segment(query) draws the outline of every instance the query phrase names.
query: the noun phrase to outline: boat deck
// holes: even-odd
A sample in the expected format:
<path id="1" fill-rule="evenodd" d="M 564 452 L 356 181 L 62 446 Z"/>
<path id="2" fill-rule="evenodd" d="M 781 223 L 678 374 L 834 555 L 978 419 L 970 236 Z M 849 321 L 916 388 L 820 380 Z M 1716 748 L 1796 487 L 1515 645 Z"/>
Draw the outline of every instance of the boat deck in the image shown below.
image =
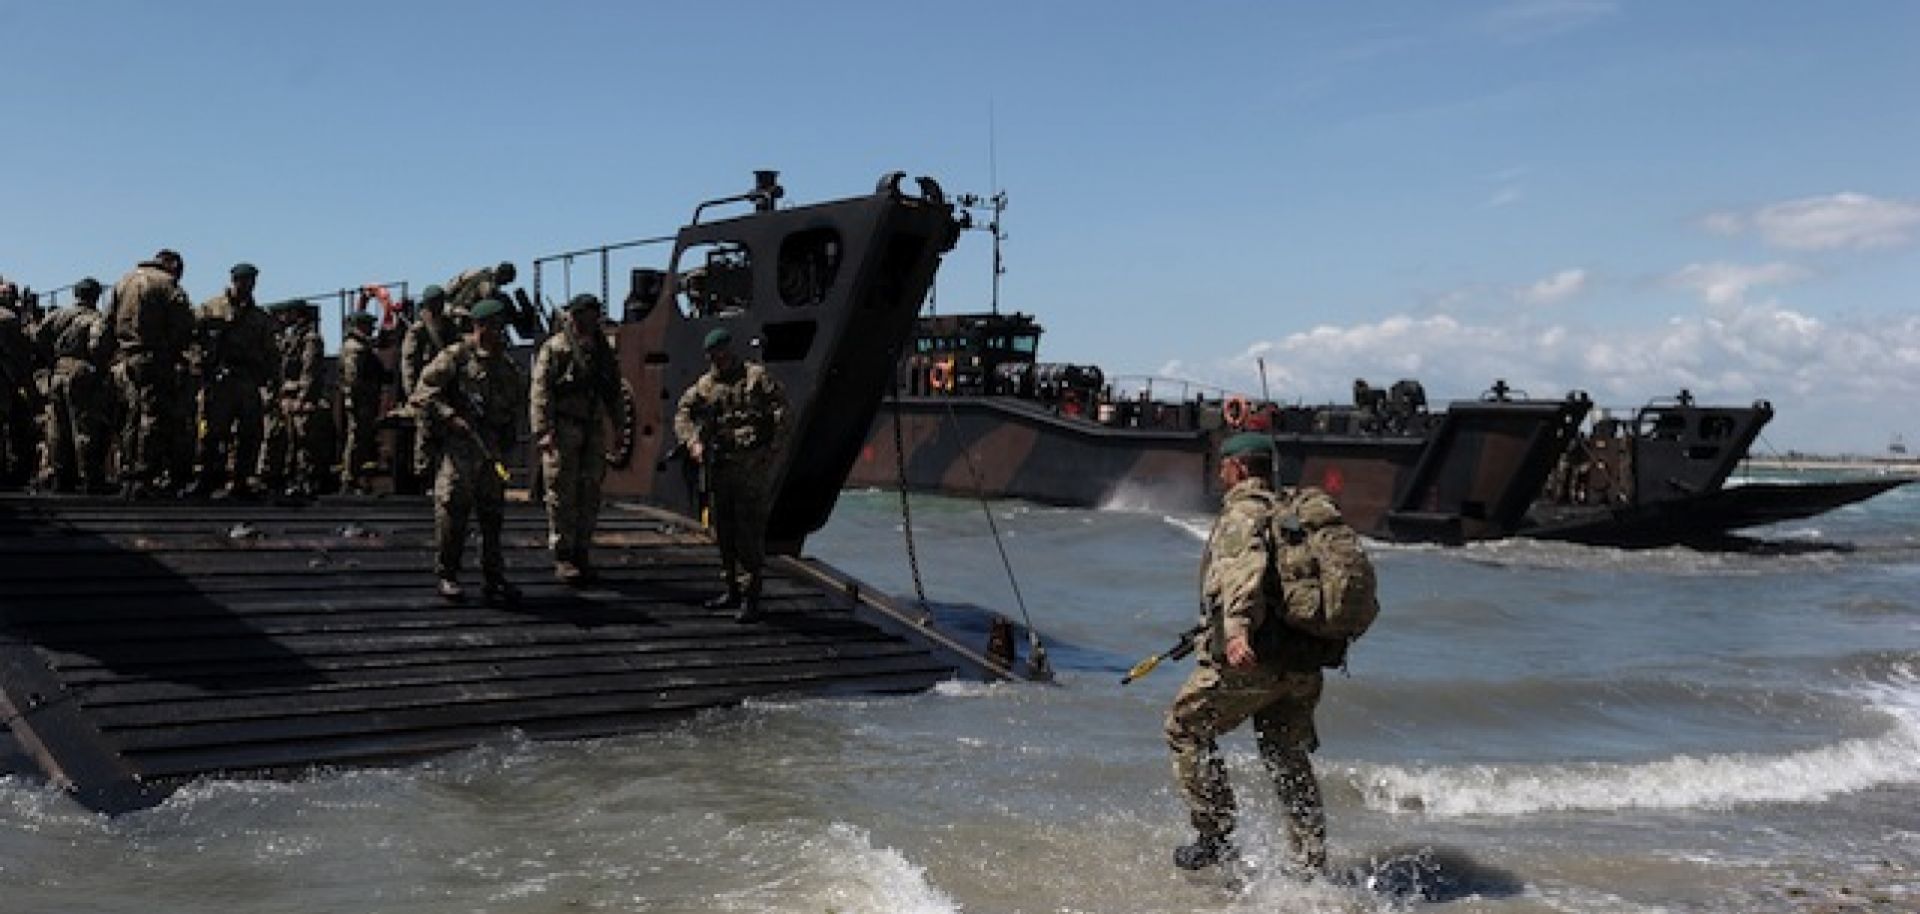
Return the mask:
<path id="1" fill-rule="evenodd" d="M 600 581 L 575 589 L 553 581 L 540 505 L 510 503 L 505 535 L 509 577 L 526 592 L 513 606 L 481 602 L 476 573 L 466 575 L 468 598 L 457 605 L 438 598 L 431 573 L 432 508 L 421 498 L 333 499 L 298 507 L 256 502 L 143 502 L 0 495 L 0 704 L 15 745 L 0 745 L 0 761 L 25 759 L 92 809 L 118 813 L 160 802 L 174 784 L 209 774 L 292 774 L 318 767 L 400 763 L 518 732 L 534 738 L 583 738 L 649 730 L 755 696 L 912 692 L 953 677 L 1004 678 L 1007 672 L 820 564 L 785 557 L 770 562 L 761 622 L 745 625 L 700 604 L 718 588 L 718 555 L 706 536 L 669 513 L 609 506 L 595 544 Z"/>

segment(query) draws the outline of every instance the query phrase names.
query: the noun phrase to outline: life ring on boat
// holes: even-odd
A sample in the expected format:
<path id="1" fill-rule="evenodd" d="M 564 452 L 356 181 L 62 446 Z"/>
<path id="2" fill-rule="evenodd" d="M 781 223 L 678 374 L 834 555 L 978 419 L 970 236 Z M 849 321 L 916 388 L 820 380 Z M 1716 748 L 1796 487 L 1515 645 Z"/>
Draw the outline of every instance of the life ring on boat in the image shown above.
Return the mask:
<path id="1" fill-rule="evenodd" d="M 379 302 L 381 310 L 378 325 L 381 330 L 392 330 L 399 326 L 401 315 L 401 307 L 393 298 L 389 290 L 385 286 L 368 284 L 362 288 L 363 301 L 370 298 Z"/>
<path id="2" fill-rule="evenodd" d="M 1232 396 L 1225 401 L 1222 408 L 1222 415 L 1225 422 L 1230 428 L 1238 429 L 1242 428 L 1250 412 L 1250 404 L 1245 398 L 1238 396 Z"/>
<path id="3" fill-rule="evenodd" d="M 951 391 L 953 378 L 952 365 L 947 361 L 936 361 L 928 368 L 927 379 L 930 390 L 941 391 Z"/>

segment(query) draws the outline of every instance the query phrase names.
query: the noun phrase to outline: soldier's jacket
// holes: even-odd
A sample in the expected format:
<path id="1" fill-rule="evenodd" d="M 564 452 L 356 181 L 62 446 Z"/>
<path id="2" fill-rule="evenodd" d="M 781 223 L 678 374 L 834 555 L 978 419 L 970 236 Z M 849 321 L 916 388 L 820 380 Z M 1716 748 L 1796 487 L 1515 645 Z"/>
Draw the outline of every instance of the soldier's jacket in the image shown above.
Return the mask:
<path id="1" fill-rule="evenodd" d="M 264 386 L 275 377 L 276 339 L 279 333 L 278 321 L 252 302 L 234 302 L 230 295 L 223 293 L 203 303 L 196 313 L 196 338 L 202 348 L 199 356 L 203 377 L 211 378 L 223 368 L 232 376 L 255 386 Z M 213 341 L 217 331 L 218 343 Z"/>
<path id="2" fill-rule="evenodd" d="M 448 313 L 454 313 L 456 308 L 464 313 L 480 300 L 494 296 L 501 291 L 502 285 L 497 279 L 495 267 L 468 269 L 452 279 L 445 285 Z"/>
<path id="3" fill-rule="evenodd" d="M 324 340 L 318 328 L 310 323 L 298 326 L 282 334 L 279 341 L 279 364 L 275 376 L 279 398 L 297 400 L 308 404 L 317 403 L 324 393 L 321 374 L 324 357 Z"/>
<path id="4" fill-rule="evenodd" d="M 1202 599 L 1208 610 L 1207 650 L 1202 654 L 1222 664 L 1226 642 L 1240 636 L 1249 636 L 1267 620 L 1269 606 L 1264 584 L 1271 549 L 1265 531 L 1275 495 L 1264 480 L 1248 479 L 1237 484 L 1225 494 L 1221 511 L 1212 528 L 1203 558 Z"/>
<path id="5" fill-rule="evenodd" d="M 117 282 L 114 292 L 114 330 L 119 349 L 129 355 L 151 353 L 166 363 L 182 359 L 194 339 L 194 315 L 191 303 L 172 275 L 153 262 L 143 263 Z"/>
<path id="6" fill-rule="evenodd" d="M 479 434 L 497 459 L 503 457 L 514 442 L 517 420 L 526 411 L 526 389 L 523 374 L 503 350 L 484 355 L 468 341 L 457 342 L 440 353 L 423 371 L 409 402 L 410 409 L 423 421 L 428 435 L 450 443 L 455 440 L 446 423 L 455 416 L 463 417 Z"/>
<path id="7" fill-rule="evenodd" d="M 26 328 L 16 311 L 0 305 L 0 397 L 11 396 L 12 391 L 29 387 L 33 371 L 31 342 L 26 334 Z M 0 408 L 4 408 L 4 403 L 0 403 Z"/>
<path id="8" fill-rule="evenodd" d="M 611 347 L 602 342 L 587 341 L 584 345 L 568 331 L 550 335 L 539 349 L 534 362 L 530 397 L 532 433 L 536 439 L 550 432 L 558 420 L 590 423 L 603 421 L 614 405 L 610 397 L 617 396 L 618 384 Z"/>
<path id="9" fill-rule="evenodd" d="M 676 434 L 681 442 L 700 440 L 722 460 L 729 453 L 741 453 L 782 446 L 786 430 L 786 399 L 777 381 L 760 364 L 740 361 L 724 374 L 711 368 L 683 393 L 679 401 L 674 424 Z"/>
<path id="10" fill-rule="evenodd" d="M 451 323 L 444 318 L 436 319 L 423 310 L 417 321 L 408 328 L 402 343 L 400 359 L 401 386 L 403 394 L 410 395 L 426 365 L 452 342 L 453 329 Z"/>
<path id="11" fill-rule="evenodd" d="M 346 403 L 365 405 L 377 403 L 384 380 L 385 368 L 378 360 L 371 341 L 361 333 L 349 333 L 343 344 L 339 362 L 341 390 Z"/>
<path id="12" fill-rule="evenodd" d="M 98 368 L 105 368 L 110 361 L 115 343 L 108 320 L 97 308 L 77 305 L 56 311 L 42 322 L 38 331 L 41 345 L 57 360 L 73 359 L 88 363 Z"/>

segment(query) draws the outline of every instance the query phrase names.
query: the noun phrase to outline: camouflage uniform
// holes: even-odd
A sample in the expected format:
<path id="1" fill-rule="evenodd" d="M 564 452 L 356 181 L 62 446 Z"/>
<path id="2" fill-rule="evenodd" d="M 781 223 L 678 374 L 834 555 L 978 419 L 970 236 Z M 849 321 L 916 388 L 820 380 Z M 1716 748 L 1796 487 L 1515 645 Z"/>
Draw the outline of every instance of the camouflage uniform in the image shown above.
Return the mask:
<path id="1" fill-rule="evenodd" d="M 259 475 L 269 488 L 285 486 L 290 493 L 317 493 L 319 480 L 326 467 L 317 451 L 315 422 L 325 394 L 321 373 L 324 359 L 324 340 L 313 319 L 301 313 L 281 329 L 277 345 L 278 363 L 274 376 L 276 394 L 270 404 Z M 277 306 L 276 310 L 307 309 L 303 302 L 290 302 Z"/>
<path id="2" fill-rule="evenodd" d="M 0 488 L 24 488 L 32 479 L 35 460 L 36 435 L 35 418 L 37 395 L 34 379 L 33 345 L 20 312 L 0 303 Z"/>
<path id="3" fill-rule="evenodd" d="M 591 573 L 589 551 L 600 507 L 602 482 L 607 469 L 605 454 L 607 421 L 619 392 L 613 352 L 602 334 L 580 340 L 569 320 L 566 330 L 552 335 L 540 346 L 533 367 L 530 422 L 534 441 L 546 441 L 551 435 L 551 445 L 542 449 L 541 456 L 549 530 L 548 543 L 556 561 L 556 573 L 566 581 Z M 598 298 L 587 297 L 598 314 Z"/>
<path id="4" fill-rule="evenodd" d="M 344 487 L 353 490 L 365 490 L 365 478 L 378 462 L 376 430 L 379 419 L 385 368 L 378 360 L 369 331 L 372 325 L 371 315 L 355 314 L 343 343 L 339 361 L 340 381 L 346 425 L 341 479 Z"/>
<path id="5" fill-rule="evenodd" d="M 444 305 L 430 305 L 422 310 L 416 320 L 406 331 L 400 352 L 400 380 L 402 398 L 409 398 L 417 385 L 420 374 L 436 355 L 455 340 L 456 331 L 449 319 L 435 311 Z M 414 472 L 416 476 L 427 476 L 437 468 L 438 454 L 426 436 L 418 433 L 417 426 L 413 438 Z M 423 297 L 423 303 L 445 298 L 437 286 L 430 286 Z"/>
<path id="6" fill-rule="evenodd" d="M 123 476 L 138 488 L 152 488 L 164 475 L 172 487 L 184 486 L 191 473 L 193 399 L 187 385 L 186 357 L 194 333 L 194 309 L 174 276 L 156 260 L 142 263 L 115 285 L 113 318 L 121 377 L 126 385 L 127 411 L 125 438 L 132 452 L 123 459 Z"/>
<path id="7" fill-rule="evenodd" d="M 278 325 L 250 296 L 236 300 L 231 290 L 202 303 L 197 314 L 197 336 L 200 342 L 202 435 L 199 449 L 200 483 L 210 489 L 226 478 L 231 457 L 233 490 L 246 490 L 248 479 L 258 468 L 265 430 L 265 389 L 274 378 Z"/>
<path id="8" fill-rule="evenodd" d="M 435 573 L 443 582 L 456 580 L 460 567 L 470 513 L 478 515 L 481 531 L 481 569 L 489 583 L 505 581 L 501 536 L 504 519 L 505 487 L 493 464 L 507 454 L 514 443 L 518 418 L 526 412 L 524 375 L 503 350 L 484 354 L 469 341 L 462 341 L 441 352 L 422 372 L 409 404 L 431 438 L 437 439 L 442 456 L 435 484 Z M 448 423 L 457 416 L 465 420 L 471 431 L 458 433 Z"/>
<path id="9" fill-rule="evenodd" d="M 81 297 L 74 307 L 58 311 L 42 324 L 40 335 L 55 359 L 49 386 L 47 451 L 56 490 L 76 488 L 99 494 L 108 488 L 106 457 L 112 434 L 111 416 L 112 400 L 108 370 L 113 355 L 114 339 L 107 318 L 96 308 L 97 294 Z"/>
<path id="10" fill-rule="evenodd" d="M 1226 492 L 1222 512 L 1213 526 L 1203 558 L 1203 601 L 1208 613 L 1197 666 L 1178 693 L 1165 722 L 1165 735 L 1171 751 L 1176 782 L 1202 843 L 1223 842 L 1234 826 L 1235 800 L 1215 740 L 1251 717 L 1262 762 L 1276 782 L 1285 814 L 1289 846 L 1295 862 L 1312 870 L 1324 865 L 1325 817 L 1309 754 L 1319 746 L 1313 715 L 1324 685 L 1319 670 L 1293 671 L 1282 669 L 1264 652 L 1254 668 L 1233 668 L 1226 661 L 1225 644 L 1237 636 L 1251 636 L 1267 619 L 1269 609 L 1264 583 L 1271 551 L 1264 529 L 1275 496 L 1263 479 L 1248 479 Z"/>
<path id="11" fill-rule="evenodd" d="M 711 367 L 679 399 L 674 431 L 681 442 L 702 441 L 711 499 L 711 524 L 719 551 L 727 594 L 737 598 L 743 591 L 750 602 L 757 599 L 764 556 L 765 525 L 771 508 L 773 462 L 786 432 L 786 398 L 780 385 L 761 365 L 737 360 L 727 372 Z"/>
<path id="12" fill-rule="evenodd" d="M 466 316 L 482 299 L 497 298 L 504 305 L 509 304 L 504 287 L 515 279 L 516 273 L 511 264 L 504 263 L 493 267 L 475 268 L 463 272 L 448 282 L 445 287 L 448 314 L 457 317 Z"/>

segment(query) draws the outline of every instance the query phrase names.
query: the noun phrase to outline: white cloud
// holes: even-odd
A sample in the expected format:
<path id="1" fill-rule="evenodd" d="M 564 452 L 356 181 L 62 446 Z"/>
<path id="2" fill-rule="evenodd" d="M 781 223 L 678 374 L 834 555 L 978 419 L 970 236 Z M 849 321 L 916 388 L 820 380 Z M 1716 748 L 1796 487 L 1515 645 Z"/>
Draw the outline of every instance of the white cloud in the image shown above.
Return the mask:
<path id="1" fill-rule="evenodd" d="M 1807 270 L 1792 264 L 1778 262 L 1759 265 L 1750 265 L 1716 262 L 1690 264 L 1673 275 L 1669 281 L 1674 285 L 1697 292 L 1704 301 L 1711 305 L 1728 305 L 1744 301 L 1749 290 L 1757 287 L 1786 284 L 1806 278 L 1809 274 Z"/>
<path id="2" fill-rule="evenodd" d="M 1703 217 L 1703 227 L 1718 234 L 1734 235 L 1754 231 L 1769 245 L 1792 250 L 1866 249 L 1901 246 L 1911 243 L 1920 227 L 1920 202 L 1884 199 L 1851 191 L 1768 204 L 1750 213 L 1720 211 Z"/>
<path id="3" fill-rule="evenodd" d="M 1523 303 L 1535 305 L 1551 305 L 1561 303 L 1578 294 L 1586 287 L 1589 273 L 1583 269 L 1567 269 L 1515 292 L 1515 298 Z"/>
<path id="4" fill-rule="evenodd" d="M 1483 25 L 1496 37 L 1507 42 L 1522 43 L 1549 38 L 1587 26 L 1618 12 L 1618 4 L 1612 0 L 1518 0 L 1487 13 Z"/>

